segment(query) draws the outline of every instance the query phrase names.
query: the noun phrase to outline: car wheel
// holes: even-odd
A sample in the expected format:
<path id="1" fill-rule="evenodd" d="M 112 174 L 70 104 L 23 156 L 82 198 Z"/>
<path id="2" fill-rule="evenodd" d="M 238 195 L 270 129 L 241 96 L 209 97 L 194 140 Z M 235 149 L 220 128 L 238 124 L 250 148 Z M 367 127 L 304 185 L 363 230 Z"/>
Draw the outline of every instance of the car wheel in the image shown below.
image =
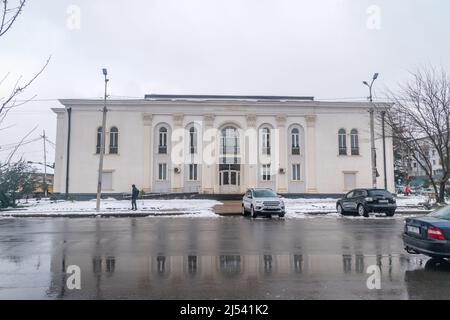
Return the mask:
<path id="1" fill-rule="evenodd" d="M 283 218 L 285 215 L 284 211 L 282 214 L 281 212 L 278 216 L 280 217 L 278 218 Z"/>
<path id="2" fill-rule="evenodd" d="M 393 211 L 389 211 L 385 214 L 389 217 L 390 217 L 394 216 L 395 212 L 395 210 Z"/>
<path id="3" fill-rule="evenodd" d="M 366 210 L 362 204 L 360 204 L 359 206 L 358 204 L 357 211 L 359 216 L 367 217 L 369 216 Z"/>
<path id="4" fill-rule="evenodd" d="M 246 215 L 246 211 L 244 205 L 242 205 L 241 208 L 241 215 L 245 216 Z"/>
<path id="5" fill-rule="evenodd" d="M 345 211 L 343 209 L 341 204 L 338 204 L 336 208 L 337 212 L 342 215 L 346 214 L 345 213 Z"/>
<path id="6" fill-rule="evenodd" d="M 253 218 L 257 218 L 257 215 L 256 210 L 255 212 L 253 205 L 251 208 L 251 217 Z"/>

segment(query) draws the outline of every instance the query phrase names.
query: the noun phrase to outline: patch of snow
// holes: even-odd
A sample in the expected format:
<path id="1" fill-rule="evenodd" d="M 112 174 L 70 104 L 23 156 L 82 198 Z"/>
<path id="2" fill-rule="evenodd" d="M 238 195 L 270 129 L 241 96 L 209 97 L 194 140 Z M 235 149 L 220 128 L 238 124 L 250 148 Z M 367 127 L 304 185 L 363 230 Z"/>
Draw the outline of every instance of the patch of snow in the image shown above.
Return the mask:
<path id="1" fill-rule="evenodd" d="M 128 213 L 135 214 L 168 215 L 179 217 L 216 217 L 213 208 L 216 205 L 221 204 L 221 202 L 213 200 L 173 199 L 175 200 L 137 200 L 137 204 L 138 210 L 134 211 L 131 210 L 131 201 L 127 200 L 118 200 L 111 198 L 101 200 L 101 208 L 98 215 L 107 214 L 124 214 Z M 45 199 L 38 201 L 34 199 L 29 199 L 27 203 L 24 199 L 18 203 L 23 207 L 1 213 L 6 216 L 12 214 L 48 215 L 75 214 L 83 215 L 92 214 L 97 214 L 95 209 L 96 205 L 95 201 L 70 201 L 60 200 L 55 202 Z"/>

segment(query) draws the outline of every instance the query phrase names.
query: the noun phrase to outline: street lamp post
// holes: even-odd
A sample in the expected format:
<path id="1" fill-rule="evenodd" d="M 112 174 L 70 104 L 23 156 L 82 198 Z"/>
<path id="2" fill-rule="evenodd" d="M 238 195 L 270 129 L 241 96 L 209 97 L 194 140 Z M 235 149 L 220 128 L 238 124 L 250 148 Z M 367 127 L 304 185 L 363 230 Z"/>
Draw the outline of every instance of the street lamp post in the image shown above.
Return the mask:
<path id="1" fill-rule="evenodd" d="M 375 73 L 370 84 L 366 81 L 363 81 L 363 84 L 367 86 L 369 89 L 369 100 L 371 104 L 371 107 L 369 111 L 370 115 L 370 125 L 371 147 L 371 156 L 372 176 L 372 184 L 373 188 L 377 188 L 377 179 L 376 156 L 375 139 L 374 126 L 374 110 L 375 108 L 373 104 L 372 89 L 373 84 L 376 79 L 377 79 L 379 74 Z"/>
<path id="2" fill-rule="evenodd" d="M 384 109 L 381 113 L 382 121 L 382 135 L 383 153 L 383 159 L 384 177 L 384 189 L 387 190 L 387 176 L 386 157 L 386 151 L 385 132 L 385 116 L 386 112 Z"/>
<path id="3" fill-rule="evenodd" d="M 44 197 L 47 197 L 48 195 L 47 178 L 47 167 L 48 166 L 44 165 Z M 44 164 L 48 163 L 47 162 L 46 157 L 46 139 L 45 130 L 43 130 L 43 138 L 44 156 Z"/>
<path id="4" fill-rule="evenodd" d="M 107 77 L 107 69 L 103 68 L 104 82 L 105 82 L 104 87 L 104 104 L 102 112 L 103 113 L 102 124 L 101 144 L 99 158 L 98 181 L 97 190 L 96 207 L 96 211 L 100 211 L 100 203 L 102 183 L 103 160 L 105 150 L 106 120 L 107 109 L 106 105 L 107 97 L 107 84 L 109 80 Z"/>

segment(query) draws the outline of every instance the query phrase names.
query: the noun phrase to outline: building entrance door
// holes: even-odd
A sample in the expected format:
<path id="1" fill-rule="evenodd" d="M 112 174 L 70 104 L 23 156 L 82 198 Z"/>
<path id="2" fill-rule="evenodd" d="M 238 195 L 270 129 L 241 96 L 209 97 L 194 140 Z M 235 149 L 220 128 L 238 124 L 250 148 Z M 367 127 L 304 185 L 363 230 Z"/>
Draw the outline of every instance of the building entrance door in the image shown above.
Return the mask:
<path id="1" fill-rule="evenodd" d="M 219 184 L 221 193 L 240 193 L 240 164 L 221 164 L 219 167 Z"/>

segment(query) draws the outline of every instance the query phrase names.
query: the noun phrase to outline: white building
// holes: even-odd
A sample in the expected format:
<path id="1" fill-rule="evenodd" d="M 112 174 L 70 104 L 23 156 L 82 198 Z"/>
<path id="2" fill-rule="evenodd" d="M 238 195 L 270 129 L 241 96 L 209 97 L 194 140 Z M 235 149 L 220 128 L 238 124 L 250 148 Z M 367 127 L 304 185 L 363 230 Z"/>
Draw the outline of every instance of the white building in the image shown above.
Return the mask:
<path id="1" fill-rule="evenodd" d="M 110 194 L 129 192 L 132 184 L 147 192 L 195 192 L 211 194 L 243 193 L 247 187 L 270 187 L 280 193 L 305 193 L 338 194 L 356 187 L 371 187 L 371 158 L 369 120 L 370 103 L 352 102 L 321 102 L 309 97 L 147 95 L 144 99 L 128 100 L 107 100 L 106 144 L 103 171 L 103 193 Z M 61 193 L 94 195 L 96 191 L 101 135 L 103 100 L 70 99 L 59 101 L 66 107 L 52 109 L 57 115 L 57 128 L 54 190 Z M 393 169 L 393 151 L 391 138 L 387 134 L 386 143 L 387 181 L 390 190 L 394 190 Z M 383 153 L 380 129 L 376 127 L 377 168 L 380 175 L 377 182 L 379 187 L 383 187 Z"/>

